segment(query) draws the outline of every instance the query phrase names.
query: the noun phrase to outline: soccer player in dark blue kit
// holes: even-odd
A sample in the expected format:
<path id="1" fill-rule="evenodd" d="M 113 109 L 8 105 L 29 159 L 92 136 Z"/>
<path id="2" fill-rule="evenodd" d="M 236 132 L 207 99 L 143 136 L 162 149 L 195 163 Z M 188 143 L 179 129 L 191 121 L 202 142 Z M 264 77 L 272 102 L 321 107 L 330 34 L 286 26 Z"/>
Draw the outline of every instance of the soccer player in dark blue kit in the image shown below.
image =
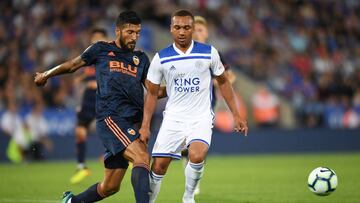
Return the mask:
<path id="1" fill-rule="evenodd" d="M 117 17 L 115 30 L 116 36 L 116 40 L 112 42 L 98 42 L 90 46 L 79 56 L 62 64 L 42 73 L 37 73 L 35 77 L 35 83 L 38 85 L 45 85 L 47 79 L 54 76 L 73 72 L 84 66 L 95 65 L 96 69 L 97 90 L 96 101 L 96 130 L 106 150 L 104 159 L 105 173 L 104 180 L 93 185 L 85 191 L 75 196 L 70 192 L 65 192 L 61 203 L 83 203 L 99 201 L 119 191 L 120 185 L 128 166 L 128 161 L 132 161 L 133 165 L 131 180 L 137 203 L 149 203 L 149 163 L 150 159 L 147 150 L 147 139 L 138 133 L 137 123 L 141 122 L 143 111 L 144 97 L 143 87 L 149 65 L 149 60 L 145 53 L 138 51 L 134 51 L 141 29 L 141 20 L 135 12 L 131 11 L 124 11 Z"/>

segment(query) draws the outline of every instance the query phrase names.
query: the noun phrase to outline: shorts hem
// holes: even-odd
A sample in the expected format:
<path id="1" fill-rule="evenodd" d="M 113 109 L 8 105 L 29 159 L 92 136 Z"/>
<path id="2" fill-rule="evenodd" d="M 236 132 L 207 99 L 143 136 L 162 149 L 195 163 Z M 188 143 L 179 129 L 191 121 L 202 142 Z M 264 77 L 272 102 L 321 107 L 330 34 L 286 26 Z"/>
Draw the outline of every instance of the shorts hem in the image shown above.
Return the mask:
<path id="1" fill-rule="evenodd" d="M 168 153 L 152 153 L 152 157 L 170 157 L 174 159 L 180 160 L 181 159 L 181 155 L 174 154 Z"/>
<path id="2" fill-rule="evenodd" d="M 191 140 L 187 145 L 187 149 L 191 143 L 196 141 L 197 142 L 201 142 L 205 143 L 209 148 L 210 146 L 210 144 L 204 140 L 202 139 L 195 139 Z"/>

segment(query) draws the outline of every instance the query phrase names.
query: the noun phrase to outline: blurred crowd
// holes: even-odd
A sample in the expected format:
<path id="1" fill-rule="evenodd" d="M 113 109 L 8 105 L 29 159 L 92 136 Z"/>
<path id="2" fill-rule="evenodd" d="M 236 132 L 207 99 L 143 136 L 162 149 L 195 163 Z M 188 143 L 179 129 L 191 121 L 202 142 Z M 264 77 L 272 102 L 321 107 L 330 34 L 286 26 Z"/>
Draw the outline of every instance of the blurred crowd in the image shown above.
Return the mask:
<path id="1" fill-rule="evenodd" d="M 17 112 L 23 120 L 35 107 L 37 112 L 45 108 L 66 108 L 75 109 L 81 95 L 76 81 L 72 75 L 51 79 L 45 87 L 40 89 L 33 85 L 34 72 L 47 69 L 81 53 L 89 44 L 89 32 L 95 27 L 101 27 L 113 33 L 114 21 L 121 10 L 130 9 L 137 11 L 146 22 L 156 23 L 167 32 L 171 13 L 178 8 L 188 8 L 197 15 L 201 15 L 208 19 L 211 30 L 211 41 L 215 41 L 233 69 L 241 71 L 257 82 L 265 83 L 269 90 L 277 94 L 271 95 L 272 102 L 277 104 L 279 99 L 285 99 L 292 103 L 300 126 L 315 127 L 350 128 L 359 127 L 360 123 L 360 1 L 354 0 L 337 1 L 333 0 L 284 1 L 278 0 L 157 0 L 152 1 L 144 0 L 98 0 L 6 0 L 0 2 L 0 112 Z M 158 50 L 150 43 L 155 37 L 150 27 L 145 27 L 138 45 L 151 55 Z"/>
<path id="2" fill-rule="evenodd" d="M 278 94 L 280 98 L 284 98 L 290 101 L 296 112 L 296 116 L 300 125 L 310 127 L 353 128 L 359 127 L 360 121 L 360 1 L 352 0 L 337 1 L 325 0 L 291 1 L 270 0 L 254 1 L 223 1 L 212 8 L 213 14 L 209 13 L 207 17 L 213 20 L 217 32 L 221 35 L 227 36 L 230 40 L 226 49 L 226 57 L 232 66 L 244 72 L 256 81 L 265 82 L 270 89 Z"/>

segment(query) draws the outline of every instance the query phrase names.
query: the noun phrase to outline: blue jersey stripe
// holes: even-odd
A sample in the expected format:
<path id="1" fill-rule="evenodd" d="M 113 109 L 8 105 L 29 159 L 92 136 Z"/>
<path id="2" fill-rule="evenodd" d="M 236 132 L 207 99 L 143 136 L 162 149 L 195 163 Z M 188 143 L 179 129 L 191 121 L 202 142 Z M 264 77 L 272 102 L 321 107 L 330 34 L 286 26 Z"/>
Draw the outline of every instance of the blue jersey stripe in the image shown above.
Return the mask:
<path id="1" fill-rule="evenodd" d="M 179 55 L 179 53 L 178 53 L 174 50 L 173 45 L 168 46 L 167 48 L 165 48 L 158 53 L 160 58 L 162 58 L 174 56 Z"/>
<path id="2" fill-rule="evenodd" d="M 211 52 L 211 46 L 206 44 L 201 43 L 194 41 L 194 45 L 192 51 L 191 49 L 191 53 L 206 53 L 210 54 Z"/>
<path id="3" fill-rule="evenodd" d="M 162 64 L 167 63 L 172 61 L 176 61 L 190 59 L 211 59 L 211 56 L 186 56 L 184 57 L 174 58 L 161 61 L 160 63 Z"/>

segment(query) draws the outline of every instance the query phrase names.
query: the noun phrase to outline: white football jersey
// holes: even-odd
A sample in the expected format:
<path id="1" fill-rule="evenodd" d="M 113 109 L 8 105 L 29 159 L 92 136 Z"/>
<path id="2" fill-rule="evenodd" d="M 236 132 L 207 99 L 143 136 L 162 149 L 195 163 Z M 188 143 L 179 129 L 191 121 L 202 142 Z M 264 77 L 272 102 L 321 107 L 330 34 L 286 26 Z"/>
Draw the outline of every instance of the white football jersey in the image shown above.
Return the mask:
<path id="1" fill-rule="evenodd" d="M 184 53 L 173 44 L 157 53 L 154 57 L 150 65 L 148 72 L 147 79 L 154 84 L 160 84 L 163 78 L 166 83 L 166 89 L 168 96 L 168 101 L 163 115 L 168 119 L 183 121 L 186 120 L 196 120 L 209 118 L 212 119 L 214 115 L 211 107 L 212 93 L 212 75 L 218 76 L 222 74 L 225 70 L 217 50 L 212 46 L 194 41 L 193 40 L 188 50 Z"/>

